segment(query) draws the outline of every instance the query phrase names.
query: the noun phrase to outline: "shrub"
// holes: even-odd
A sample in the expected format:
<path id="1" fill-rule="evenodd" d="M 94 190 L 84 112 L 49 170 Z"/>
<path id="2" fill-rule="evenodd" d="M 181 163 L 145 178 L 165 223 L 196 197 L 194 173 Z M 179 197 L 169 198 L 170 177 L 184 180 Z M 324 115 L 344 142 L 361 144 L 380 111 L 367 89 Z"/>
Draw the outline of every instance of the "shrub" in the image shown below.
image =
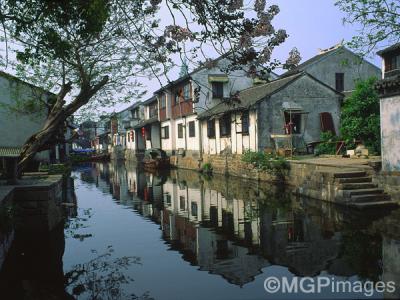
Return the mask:
<path id="1" fill-rule="evenodd" d="M 202 165 L 201 170 L 202 173 L 207 175 L 211 175 L 213 171 L 213 169 L 211 163 L 206 163 Z"/>
<path id="2" fill-rule="evenodd" d="M 377 78 L 371 78 L 364 81 L 358 81 L 355 89 L 351 96 L 344 101 L 341 118 L 341 134 L 348 147 L 355 147 L 353 140 L 361 140 L 367 148 L 369 148 L 371 153 L 380 153 L 380 114 L 379 97 L 374 87 Z"/>
<path id="3" fill-rule="evenodd" d="M 269 154 L 260 151 L 256 152 L 250 150 L 246 150 L 242 156 L 242 161 L 251 164 L 257 168 L 257 169 L 265 171 L 276 176 L 280 179 L 283 179 L 285 171 L 291 169 L 286 159 L 282 157 L 277 156 L 273 154 Z"/>
<path id="4" fill-rule="evenodd" d="M 332 155 L 336 154 L 336 147 L 337 143 L 336 143 L 339 139 L 329 131 L 325 132 L 321 132 L 321 138 L 320 136 L 321 142 L 316 148 L 318 154 L 332 154 Z"/>

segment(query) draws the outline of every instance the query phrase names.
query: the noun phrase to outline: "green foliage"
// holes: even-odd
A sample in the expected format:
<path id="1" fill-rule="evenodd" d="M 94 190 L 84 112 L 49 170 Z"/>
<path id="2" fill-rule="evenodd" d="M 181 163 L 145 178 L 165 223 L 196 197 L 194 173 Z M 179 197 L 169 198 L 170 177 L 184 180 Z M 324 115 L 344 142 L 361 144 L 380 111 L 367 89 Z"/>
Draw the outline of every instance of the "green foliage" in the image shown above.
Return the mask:
<path id="1" fill-rule="evenodd" d="M 367 80 L 357 82 L 355 91 L 352 94 L 345 102 L 342 109 L 341 124 L 341 134 L 348 147 L 354 147 L 354 140 L 361 140 L 372 153 L 380 153 L 380 115 L 379 98 L 377 93 L 374 88 L 374 83 L 376 82 L 376 78 L 371 78 Z"/>
<path id="2" fill-rule="evenodd" d="M 206 163 L 202 165 L 202 172 L 207 173 L 212 173 L 213 169 L 211 163 Z"/>
<path id="3" fill-rule="evenodd" d="M 338 144 L 334 143 L 339 140 L 337 136 L 333 135 L 332 132 L 328 131 L 326 132 L 322 132 L 320 138 L 321 142 L 317 147 L 317 153 L 320 154 L 328 154 L 332 155 L 336 154 L 336 145 Z"/>
<path id="4" fill-rule="evenodd" d="M 49 172 L 47 173 L 51 175 L 58 174 L 65 175 L 70 173 L 71 169 L 70 166 L 69 166 L 65 164 L 42 164 L 41 166 L 40 164 L 39 171 L 42 172 Z"/>
<path id="5" fill-rule="evenodd" d="M 383 1 L 375 0 L 336 0 L 335 5 L 339 7 L 346 15 L 344 22 L 351 24 L 358 25 L 361 29 L 358 35 L 354 36 L 349 45 L 354 49 L 363 54 L 368 54 L 372 52 L 374 48 L 379 47 L 380 44 L 385 45 L 396 43 L 399 41 L 400 35 L 400 2 L 397 0 L 387 0 Z"/>
<path id="6" fill-rule="evenodd" d="M 247 150 L 242 154 L 242 161 L 250 164 L 254 165 L 257 169 L 265 171 L 276 176 L 280 179 L 284 178 L 285 171 L 290 170 L 290 166 L 285 158 L 259 151 L 258 152 Z"/>

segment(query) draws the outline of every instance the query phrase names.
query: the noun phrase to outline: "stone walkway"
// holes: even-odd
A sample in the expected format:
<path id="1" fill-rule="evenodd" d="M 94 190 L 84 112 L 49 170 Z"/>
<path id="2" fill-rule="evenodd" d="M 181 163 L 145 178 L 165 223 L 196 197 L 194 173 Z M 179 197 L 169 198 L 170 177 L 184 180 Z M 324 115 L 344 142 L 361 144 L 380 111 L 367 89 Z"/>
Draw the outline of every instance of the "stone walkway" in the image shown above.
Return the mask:
<path id="1" fill-rule="evenodd" d="M 317 165 L 331 167 L 335 168 L 337 172 L 337 168 L 344 168 L 347 170 L 353 169 L 371 170 L 374 168 L 371 166 L 381 163 L 380 157 L 374 157 L 366 159 L 364 158 L 353 158 L 331 157 L 312 157 L 303 159 L 295 160 L 289 160 L 295 163 L 297 162 Z"/>

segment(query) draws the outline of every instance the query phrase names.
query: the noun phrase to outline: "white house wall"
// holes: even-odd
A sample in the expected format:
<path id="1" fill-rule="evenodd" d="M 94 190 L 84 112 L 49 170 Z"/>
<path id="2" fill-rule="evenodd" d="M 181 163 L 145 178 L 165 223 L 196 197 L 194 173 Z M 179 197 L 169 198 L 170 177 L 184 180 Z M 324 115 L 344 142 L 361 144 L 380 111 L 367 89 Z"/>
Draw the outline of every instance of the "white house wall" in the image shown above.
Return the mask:
<path id="1" fill-rule="evenodd" d="M 34 98 L 40 97 L 46 101 L 47 97 L 43 92 L 35 89 L 26 84 L 22 83 L 11 77 L 0 76 L 0 135 L 1 137 L 0 146 L 5 147 L 21 147 L 30 136 L 41 129 L 47 117 L 47 110 L 45 107 L 41 113 L 32 113 L 32 114 L 12 112 L 6 107 L 9 105 L 14 106 L 16 96 L 22 102 L 31 100 Z M 49 161 L 49 151 L 43 151 L 36 155 L 36 159 Z"/>
<path id="2" fill-rule="evenodd" d="M 168 120 L 166 121 L 162 121 L 161 124 L 161 128 L 167 126 L 169 127 L 169 138 L 161 138 L 161 149 L 170 153 L 174 150 L 175 150 L 175 136 L 176 132 L 175 128 L 175 124 L 174 120 Z"/>
<path id="3" fill-rule="evenodd" d="M 200 150 L 199 127 L 199 122 L 196 115 L 193 115 L 189 116 L 176 119 L 175 120 L 175 126 L 173 126 L 173 130 L 176 138 L 176 145 L 175 143 L 176 150 L 181 149 L 192 151 L 198 151 Z M 193 137 L 189 137 L 189 122 L 191 122 L 192 121 L 196 122 L 195 123 L 195 136 Z M 183 126 L 183 136 L 182 138 L 178 138 L 178 124 L 182 124 Z M 186 137 L 186 142 L 185 139 L 185 135 Z"/>
<path id="4" fill-rule="evenodd" d="M 202 132 L 202 145 L 203 153 L 209 155 L 221 154 L 221 151 L 229 151 L 234 154 L 242 154 L 246 150 L 257 151 L 257 112 L 252 110 L 249 113 L 249 134 L 241 134 L 241 113 L 239 112 L 231 114 L 231 135 L 228 137 L 221 137 L 220 134 L 219 119 L 215 119 L 215 138 L 209 138 L 207 135 L 207 120 L 201 120 Z"/>
<path id="5" fill-rule="evenodd" d="M 381 147 L 382 157 L 382 170 L 389 172 L 400 172 L 400 102 L 400 95 L 394 96 L 381 99 L 380 104 L 381 128 L 381 141 L 382 149 Z"/>

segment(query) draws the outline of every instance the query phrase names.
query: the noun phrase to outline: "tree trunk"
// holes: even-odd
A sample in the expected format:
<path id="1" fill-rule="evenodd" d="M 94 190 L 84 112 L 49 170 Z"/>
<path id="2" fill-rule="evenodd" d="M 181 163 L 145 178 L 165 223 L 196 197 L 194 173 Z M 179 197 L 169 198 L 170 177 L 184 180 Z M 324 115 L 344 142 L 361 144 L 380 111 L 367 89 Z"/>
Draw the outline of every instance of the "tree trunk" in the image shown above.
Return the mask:
<path id="1" fill-rule="evenodd" d="M 40 152 L 41 148 L 52 139 L 58 132 L 59 128 L 63 125 L 65 121 L 69 116 L 62 112 L 64 111 L 60 111 L 56 118 L 48 119 L 45 124 L 42 130 L 36 133 L 29 138 L 25 143 L 22 149 L 19 160 L 18 167 L 18 177 L 22 176 L 22 172 L 27 165 L 34 159 L 36 153 Z"/>
<path id="2" fill-rule="evenodd" d="M 64 99 L 67 94 L 72 89 L 71 83 L 64 84 L 57 96 L 57 99 L 44 125 L 42 130 L 34 134 L 27 140 L 23 146 L 19 159 L 17 174 L 19 178 L 27 164 L 33 160 L 35 156 L 43 147 L 47 143 L 53 139 L 69 116 L 73 115 L 79 108 L 88 103 L 91 98 L 108 82 L 108 76 L 104 76 L 98 83 L 92 86 L 86 83 L 82 84 L 79 94 L 76 97 L 71 103 L 64 107 L 65 102 Z"/>

